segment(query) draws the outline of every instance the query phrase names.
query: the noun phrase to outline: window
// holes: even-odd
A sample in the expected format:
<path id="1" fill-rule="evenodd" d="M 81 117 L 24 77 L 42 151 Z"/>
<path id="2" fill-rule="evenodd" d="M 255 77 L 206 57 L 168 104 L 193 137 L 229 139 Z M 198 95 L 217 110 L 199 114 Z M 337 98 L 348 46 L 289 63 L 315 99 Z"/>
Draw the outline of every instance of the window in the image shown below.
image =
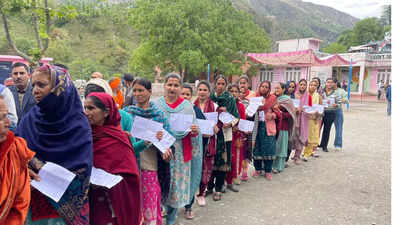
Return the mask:
<path id="1" fill-rule="evenodd" d="M 267 80 L 268 81 L 273 82 L 273 75 L 274 73 L 273 68 L 270 68 L 266 69 L 262 69 L 260 72 L 260 82 Z"/>
<path id="2" fill-rule="evenodd" d="M 292 68 L 288 67 L 287 69 L 286 67 L 285 75 L 286 81 L 293 81 L 298 82 L 301 78 L 301 68 L 299 67 Z"/>
<path id="3" fill-rule="evenodd" d="M 380 84 L 382 79 L 385 83 L 386 81 L 391 79 L 391 69 L 378 69 L 377 78 L 376 82 L 379 84 L 379 82 Z"/>

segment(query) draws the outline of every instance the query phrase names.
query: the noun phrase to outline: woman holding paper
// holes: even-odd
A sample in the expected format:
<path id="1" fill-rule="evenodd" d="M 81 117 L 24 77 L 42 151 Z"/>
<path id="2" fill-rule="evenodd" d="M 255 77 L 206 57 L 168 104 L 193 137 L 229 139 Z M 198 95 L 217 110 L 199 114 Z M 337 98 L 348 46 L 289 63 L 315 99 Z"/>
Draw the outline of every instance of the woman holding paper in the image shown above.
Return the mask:
<path id="1" fill-rule="evenodd" d="M 165 153 L 161 153 L 155 146 L 147 142 L 133 138 L 135 143 L 139 145 L 143 145 L 143 151 L 139 152 L 141 175 L 141 183 L 143 199 L 142 214 L 143 212 L 143 225 L 149 225 L 151 224 L 162 225 L 161 204 L 165 204 L 169 193 L 170 177 L 169 161 L 172 155 L 171 151 L 168 149 Z M 132 87 L 132 94 L 136 101 L 136 105 L 132 105 L 125 108 L 124 111 L 128 112 L 132 117 L 132 124 L 135 119 L 138 116 L 158 122 L 163 124 L 163 128 L 168 131 L 169 129 L 169 125 L 163 112 L 156 107 L 154 103 L 150 101 L 150 99 L 152 92 L 152 85 L 150 81 L 143 78 L 139 78 L 134 81 Z"/>
<path id="2" fill-rule="evenodd" d="M 89 182 L 93 160 L 93 153 L 92 138 L 90 132 L 90 125 L 84 114 L 81 101 L 78 92 L 74 86 L 69 74 L 67 70 L 56 66 L 45 65 L 36 69 L 32 75 L 33 92 L 37 105 L 32 108 L 28 114 L 22 118 L 17 130 L 17 134 L 26 140 L 29 148 L 36 152 L 35 157 L 29 163 L 30 169 L 37 174 L 45 162 L 51 162 L 63 167 L 73 172 L 76 176 L 60 200 L 57 203 L 36 190 L 32 189 L 31 207 L 25 224 L 33 225 L 50 224 L 66 224 L 70 225 L 79 224 L 89 224 L 89 205 L 88 198 Z"/>
<path id="3" fill-rule="evenodd" d="M 203 151 L 206 147 L 206 143 L 208 143 L 208 138 L 204 135 L 198 135 L 199 141 L 193 145 L 192 157 L 191 166 L 191 187 L 190 196 L 191 200 L 190 203 L 185 206 L 185 219 L 194 219 L 194 214 L 192 210 L 192 206 L 194 202 L 196 193 L 199 187 L 201 179 L 202 173 L 202 169 Z M 181 93 L 181 97 L 189 101 L 190 102 L 192 98 L 193 92 L 192 87 L 188 84 L 184 84 Z M 193 104 L 193 108 L 196 115 L 196 119 L 202 120 L 206 119 L 200 108 Z"/>
<path id="4" fill-rule="evenodd" d="M 273 172 L 280 172 L 284 171 L 286 159 L 288 155 L 289 143 L 294 132 L 294 123 L 296 120 L 296 114 L 294 105 L 292 101 L 289 96 L 284 94 L 286 91 L 286 85 L 283 83 L 278 83 L 275 89 L 275 94 L 278 98 L 279 110 L 281 111 L 282 119 L 279 125 L 280 130 L 279 135 L 276 146 L 276 157 L 273 164 Z"/>
<path id="5" fill-rule="evenodd" d="M 93 145 L 93 166 L 115 175 L 119 175 L 123 177 L 121 181 L 110 189 L 106 189 L 105 187 L 91 186 L 90 195 L 90 223 L 97 225 L 136 225 L 141 224 L 142 219 L 141 204 L 141 191 L 139 171 L 131 143 L 127 134 L 121 130 L 120 123 L 121 119 L 117 105 L 111 96 L 105 93 L 93 92 L 86 97 L 85 104 L 85 113 L 92 127 Z"/>
<path id="6" fill-rule="evenodd" d="M 300 164 L 300 159 L 303 149 L 307 142 L 308 138 L 308 117 L 306 112 L 304 112 L 304 106 L 312 106 L 312 101 L 311 96 L 309 96 L 306 90 L 307 88 L 307 82 L 304 78 L 299 81 L 299 88 L 295 95 L 296 99 L 300 100 L 299 106 L 296 110 L 296 118 L 294 138 L 292 149 L 295 149 L 295 153 L 294 158 L 295 164 Z"/>
<path id="7" fill-rule="evenodd" d="M 220 130 L 216 124 L 214 127 L 214 135 L 208 138 L 208 142 L 203 139 L 203 155 L 202 176 L 200 186 L 199 194 L 197 196 L 197 201 L 200 206 L 205 206 L 206 202 L 205 201 L 206 188 L 212 174 L 214 161 L 214 157 L 216 153 L 216 138 L 215 134 Z M 211 90 L 210 85 L 207 81 L 200 81 L 197 88 L 197 98 L 193 103 L 204 113 L 216 113 L 216 108 L 217 110 L 218 105 L 211 100 L 210 97 Z"/>
<path id="8" fill-rule="evenodd" d="M 222 194 L 222 190 L 226 176 L 226 173 L 231 170 L 231 153 L 232 131 L 232 127 L 238 122 L 239 114 L 236 106 L 236 102 L 233 96 L 226 90 L 228 83 L 226 77 L 222 75 L 218 75 L 215 80 L 215 92 L 211 93 L 210 97 L 218 106 L 217 110 L 219 117 L 217 125 L 220 130 L 217 134 L 217 141 L 216 154 L 214 160 L 214 166 L 212 175 L 207 188 L 209 193 L 212 193 L 215 186 L 215 192 L 213 198 L 215 202 L 221 200 Z M 233 116 L 234 118 L 231 122 L 227 123 L 223 123 L 221 120 L 221 116 L 223 112 L 228 113 L 229 117 Z"/>
<path id="9" fill-rule="evenodd" d="M 249 105 L 249 102 L 251 97 L 256 97 L 256 93 L 253 91 L 249 89 L 249 84 L 250 80 L 248 76 L 246 75 L 241 75 L 239 78 L 238 82 L 240 90 L 240 98 L 246 109 Z M 250 163 L 252 159 L 251 150 L 252 139 L 252 134 L 248 134 L 246 135 L 245 148 L 244 156 L 245 158 L 242 164 L 242 174 L 240 178 L 241 181 L 248 181 L 248 175 L 247 173 L 249 161 Z M 254 121 L 254 116 L 250 117 L 246 116 L 247 120 Z"/>
<path id="10" fill-rule="evenodd" d="M 258 112 L 255 116 L 255 123 L 253 131 L 253 140 L 254 140 L 252 144 L 253 148 L 254 160 L 255 171 L 253 175 L 254 177 L 258 177 L 263 169 L 264 167 L 265 175 L 267 180 L 272 180 L 272 165 L 275 158 L 276 150 L 276 137 L 279 132 L 277 124 L 281 117 L 281 114 L 277 106 L 277 98 L 274 94 L 270 94 L 271 90 L 271 85 L 269 81 L 262 81 L 258 89 L 257 96 L 264 96 L 263 105 L 259 107 Z"/>
<path id="11" fill-rule="evenodd" d="M 191 202 L 191 164 L 194 148 L 199 142 L 198 134 L 199 130 L 196 124 L 196 116 L 192 104 L 188 101 L 180 97 L 182 89 L 182 80 L 180 75 L 173 73 L 166 75 L 164 86 L 164 96 L 156 100 L 155 103 L 158 108 L 165 113 L 167 119 L 171 127 L 171 133 L 176 139 L 173 145 L 175 149 L 174 156 L 170 163 L 171 173 L 171 182 L 169 194 L 166 204 L 167 206 L 167 224 L 170 225 L 175 223 L 178 215 L 178 209 L 187 205 Z M 170 121 L 177 119 L 183 119 L 180 124 Z M 187 119 L 190 115 L 189 125 Z"/>
<path id="12" fill-rule="evenodd" d="M 246 141 L 244 133 L 238 129 L 238 126 L 234 126 L 232 136 L 233 134 L 232 140 L 234 141 L 232 145 L 232 161 L 231 166 L 232 168 L 230 172 L 228 172 L 226 180 L 227 182 L 227 188 L 234 192 L 238 192 L 239 190 L 233 186 L 233 181 L 236 184 L 240 184 L 239 175 L 242 169 L 242 163 L 244 159 L 245 141 Z M 239 85 L 233 84 L 228 87 L 229 91 L 236 101 L 236 105 L 241 119 L 245 120 L 246 118 L 245 107 L 241 102 L 239 98 Z"/>
<path id="13" fill-rule="evenodd" d="M 303 161 L 307 161 L 310 156 L 318 157 L 317 153 L 315 153 L 315 149 L 317 148 L 319 141 L 319 126 L 322 114 L 319 114 L 317 110 L 316 112 L 310 114 L 308 113 L 309 124 L 308 125 L 308 141 L 306 146 L 304 150 L 304 156 Z M 318 94 L 317 90 L 318 84 L 316 80 L 312 80 L 309 85 L 309 88 L 308 93 L 310 97 L 311 95 L 312 101 L 312 106 L 317 104 L 321 105 L 322 103 L 322 97 Z"/>

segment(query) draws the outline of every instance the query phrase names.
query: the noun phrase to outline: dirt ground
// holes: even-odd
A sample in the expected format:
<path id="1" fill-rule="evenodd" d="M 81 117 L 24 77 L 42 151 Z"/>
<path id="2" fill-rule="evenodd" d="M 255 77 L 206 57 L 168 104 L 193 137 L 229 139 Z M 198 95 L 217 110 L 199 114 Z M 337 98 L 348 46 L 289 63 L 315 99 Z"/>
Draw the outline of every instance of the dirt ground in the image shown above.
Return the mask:
<path id="1" fill-rule="evenodd" d="M 214 202 L 210 196 L 206 198 L 207 203 L 206 207 L 198 207 L 196 202 L 193 210 L 196 217 L 192 220 L 186 220 L 183 216 L 183 209 L 180 210 L 178 224 L 191 225 L 219 225 L 223 224 L 232 225 L 369 225 L 391 225 L 391 119 L 386 114 L 386 103 L 362 103 L 358 102 L 352 104 L 351 110 L 344 112 L 343 152 L 333 152 L 334 128 L 332 128 L 328 154 L 319 150 L 320 158 L 314 158 L 297 166 L 290 159 L 290 166 L 282 173 L 273 176 L 272 181 L 267 181 L 264 177 L 250 178 L 247 183 L 243 183 L 239 186 L 240 192 L 234 193 L 228 190 L 220 202 Z"/>

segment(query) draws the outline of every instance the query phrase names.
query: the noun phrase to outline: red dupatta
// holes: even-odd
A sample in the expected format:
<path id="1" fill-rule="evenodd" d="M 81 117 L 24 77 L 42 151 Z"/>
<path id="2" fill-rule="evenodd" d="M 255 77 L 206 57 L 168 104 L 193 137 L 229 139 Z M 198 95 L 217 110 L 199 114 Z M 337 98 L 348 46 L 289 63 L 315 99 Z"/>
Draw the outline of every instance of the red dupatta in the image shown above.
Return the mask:
<path id="1" fill-rule="evenodd" d="M 209 138 L 209 143 L 207 149 L 209 156 L 214 156 L 216 153 L 216 139 L 215 135 L 214 135 Z M 205 106 L 203 112 L 203 113 L 216 112 L 215 109 L 214 102 L 209 98 L 208 98 L 205 104 Z M 200 104 L 199 98 L 198 98 L 194 101 L 194 105 L 195 105 L 201 109 Z"/>
<path id="2" fill-rule="evenodd" d="M 192 158 L 192 152 L 193 148 L 191 138 L 196 136 L 192 136 L 190 133 L 189 135 L 187 135 L 182 139 L 183 149 L 184 161 L 185 163 L 190 161 Z M 174 103 L 170 104 L 166 102 L 166 103 L 169 107 L 174 109 L 180 105 L 184 100 L 182 97 L 178 97 L 178 98 Z"/>
<path id="3" fill-rule="evenodd" d="M 94 153 L 93 156 L 93 166 L 104 170 L 112 174 L 118 174 L 123 176 L 123 180 L 111 189 L 107 190 L 108 196 L 111 202 L 118 224 L 123 225 L 139 225 L 142 219 L 141 210 L 141 188 L 139 171 L 134 151 L 127 134 L 122 131 L 120 125 L 121 117 L 119 113 L 117 105 L 111 96 L 105 93 L 99 93 L 93 92 L 88 96 L 94 96 L 104 103 L 110 111 L 109 115 L 106 119 L 103 126 L 92 126 L 93 144 Z M 96 205 L 91 207 L 91 223 L 96 224 L 96 219 L 103 217 L 96 214 Z"/>

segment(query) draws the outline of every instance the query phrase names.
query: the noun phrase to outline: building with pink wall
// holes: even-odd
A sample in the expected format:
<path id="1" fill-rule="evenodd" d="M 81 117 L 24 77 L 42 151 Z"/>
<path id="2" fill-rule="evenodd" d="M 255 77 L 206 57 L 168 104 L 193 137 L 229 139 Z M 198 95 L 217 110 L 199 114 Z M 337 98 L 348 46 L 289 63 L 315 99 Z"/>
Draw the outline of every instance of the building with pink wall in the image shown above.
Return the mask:
<path id="1" fill-rule="evenodd" d="M 341 54 L 330 54 L 319 52 L 319 48 L 321 40 L 314 38 L 307 38 L 303 39 L 297 39 L 278 41 L 279 48 L 279 52 L 269 53 L 249 53 L 247 56 L 250 60 L 263 66 L 252 79 L 253 90 L 255 90 L 259 83 L 264 80 L 269 80 L 273 85 L 279 82 L 296 81 L 303 79 L 310 80 L 314 77 L 319 77 L 323 83 L 328 78 L 335 78 L 342 82 L 343 80 L 349 85 L 349 69 L 351 60 L 352 68 L 351 91 L 359 94 L 363 93 L 376 94 L 379 87 L 378 83 L 381 79 L 385 81 L 391 79 L 391 48 L 385 45 L 392 43 L 386 39 L 383 41 L 374 43 L 379 46 L 370 49 L 384 49 L 384 52 L 352 52 Z M 374 45 L 370 43 L 368 46 Z"/>

